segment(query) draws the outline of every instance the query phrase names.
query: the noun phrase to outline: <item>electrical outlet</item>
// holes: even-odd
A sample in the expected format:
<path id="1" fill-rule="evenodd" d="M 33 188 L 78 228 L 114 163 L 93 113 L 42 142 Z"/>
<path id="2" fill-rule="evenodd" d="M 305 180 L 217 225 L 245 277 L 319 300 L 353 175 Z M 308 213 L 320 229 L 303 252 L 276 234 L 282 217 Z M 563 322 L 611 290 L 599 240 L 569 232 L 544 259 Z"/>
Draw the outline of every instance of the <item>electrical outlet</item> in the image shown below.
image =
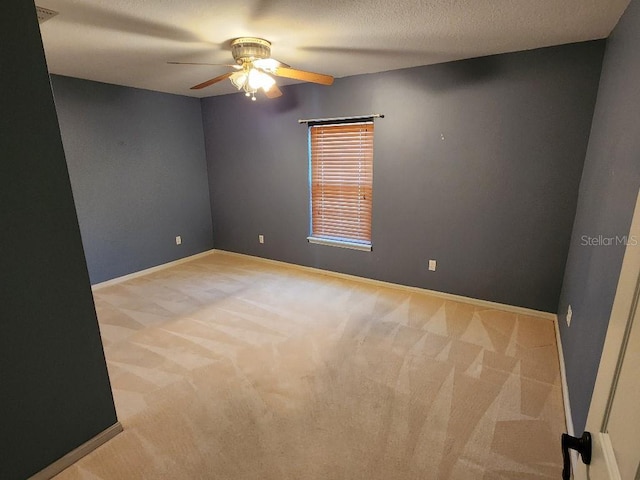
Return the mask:
<path id="1" fill-rule="evenodd" d="M 572 316 L 572 309 L 570 304 L 568 307 L 568 308 L 566 316 L 566 322 L 568 327 L 570 327 Z"/>
<path id="2" fill-rule="evenodd" d="M 428 265 L 429 272 L 430 271 L 436 271 L 437 265 L 437 264 L 436 260 L 429 260 Z"/>
<path id="3" fill-rule="evenodd" d="M 258 237 L 259 241 L 260 244 L 264 244 L 264 235 L 260 234 Z"/>
<path id="4" fill-rule="evenodd" d="M 176 245 L 181 245 L 182 241 L 181 236 L 176 236 L 175 239 Z"/>

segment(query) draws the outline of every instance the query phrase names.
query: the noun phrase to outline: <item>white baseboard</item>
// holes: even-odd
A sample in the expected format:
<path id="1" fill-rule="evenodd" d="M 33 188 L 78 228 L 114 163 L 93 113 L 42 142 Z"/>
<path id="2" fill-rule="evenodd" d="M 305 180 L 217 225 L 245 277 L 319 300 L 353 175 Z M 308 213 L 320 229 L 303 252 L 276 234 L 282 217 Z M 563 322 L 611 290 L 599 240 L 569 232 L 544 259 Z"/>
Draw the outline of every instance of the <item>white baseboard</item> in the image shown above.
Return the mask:
<path id="1" fill-rule="evenodd" d="M 563 347 L 558 323 L 559 321 L 558 317 L 556 316 L 554 323 L 558 357 L 560 366 L 561 384 L 564 406 L 567 433 L 573 436 L 575 435 L 570 404 L 567 379 L 565 362 L 564 360 Z"/>
<path id="2" fill-rule="evenodd" d="M 62 457 L 44 469 L 30 477 L 29 480 L 47 480 L 53 477 L 102 445 L 124 430 L 120 422 L 116 423 L 72 451 Z"/>
<path id="3" fill-rule="evenodd" d="M 358 281 L 370 284 L 431 295 L 449 300 L 470 304 L 490 309 L 496 309 L 513 313 L 547 319 L 553 321 L 556 319 L 556 315 L 552 313 L 539 311 L 522 307 L 505 304 L 468 297 L 415 287 L 402 285 L 383 281 L 377 280 L 310 267 L 249 255 L 221 250 L 214 249 L 212 253 L 249 258 L 271 264 L 291 267 L 305 271 L 317 273 L 334 277 Z"/>
<path id="4" fill-rule="evenodd" d="M 142 276 L 168 268 L 174 266 L 194 260 L 198 258 L 212 254 L 215 250 L 209 250 L 204 252 L 203 252 L 186 257 L 170 262 L 146 269 L 102 282 L 92 285 L 92 291 L 94 291 L 107 287 L 115 285 L 128 280 Z"/>

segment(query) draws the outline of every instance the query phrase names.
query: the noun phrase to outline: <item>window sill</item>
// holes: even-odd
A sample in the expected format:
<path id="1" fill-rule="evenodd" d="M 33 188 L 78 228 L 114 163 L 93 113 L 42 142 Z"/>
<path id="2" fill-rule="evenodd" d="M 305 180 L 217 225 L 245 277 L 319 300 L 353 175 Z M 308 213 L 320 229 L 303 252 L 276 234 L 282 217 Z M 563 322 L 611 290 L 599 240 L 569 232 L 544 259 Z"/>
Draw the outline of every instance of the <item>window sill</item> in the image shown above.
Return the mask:
<path id="1" fill-rule="evenodd" d="M 333 246 L 341 248 L 344 248 L 362 251 L 372 251 L 372 245 L 368 244 L 353 242 L 342 240 L 335 240 L 310 236 L 306 238 L 310 243 L 329 246 Z"/>

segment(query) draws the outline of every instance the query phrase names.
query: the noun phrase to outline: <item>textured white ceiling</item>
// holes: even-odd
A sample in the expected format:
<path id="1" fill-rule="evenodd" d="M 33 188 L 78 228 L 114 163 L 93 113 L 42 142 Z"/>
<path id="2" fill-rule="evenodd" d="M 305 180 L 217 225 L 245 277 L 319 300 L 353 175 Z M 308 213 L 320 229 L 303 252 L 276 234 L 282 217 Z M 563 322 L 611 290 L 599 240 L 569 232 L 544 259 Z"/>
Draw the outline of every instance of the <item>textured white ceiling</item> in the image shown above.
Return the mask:
<path id="1" fill-rule="evenodd" d="M 165 92 L 201 97 L 235 92 L 228 80 L 196 92 L 188 88 L 225 72 L 225 67 L 167 65 L 166 61 L 232 63 L 229 40 L 241 36 L 257 36 L 271 40 L 273 57 L 296 68 L 324 73 L 338 77 L 375 72 L 607 37 L 628 5 L 628 0 L 277 0 L 36 0 L 37 5 L 57 11 L 59 15 L 40 25 L 49 68 L 52 73 Z M 293 82 L 278 78 L 279 86 Z"/>

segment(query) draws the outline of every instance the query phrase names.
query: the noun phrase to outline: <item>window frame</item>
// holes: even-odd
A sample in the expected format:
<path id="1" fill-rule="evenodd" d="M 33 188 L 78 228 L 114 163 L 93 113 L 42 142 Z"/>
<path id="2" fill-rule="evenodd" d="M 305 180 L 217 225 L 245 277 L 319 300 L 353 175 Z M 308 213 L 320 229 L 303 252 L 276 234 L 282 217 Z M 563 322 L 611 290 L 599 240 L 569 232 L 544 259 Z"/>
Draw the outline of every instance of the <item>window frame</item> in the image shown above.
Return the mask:
<path id="1" fill-rule="evenodd" d="M 366 117 L 355 119 L 346 119 L 341 121 L 333 119 L 324 121 L 310 122 L 307 129 L 308 141 L 308 174 L 309 196 L 308 200 L 309 212 L 309 235 L 306 237 L 309 243 L 332 246 L 363 251 L 372 251 L 372 229 L 371 231 L 373 216 L 373 190 L 374 124 L 373 117 Z M 370 142 L 371 151 L 370 158 L 370 176 L 370 184 L 365 184 L 365 188 L 369 188 L 371 193 L 368 196 L 368 206 L 364 208 L 368 211 L 368 219 L 367 223 L 369 228 L 368 240 L 364 240 L 345 236 L 322 235 L 314 234 L 314 214 L 313 191 L 314 187 L 313 180 L 314 167 L 313 160 L 312 132 L 314 128 L 319 127 L 347 126 L 350 125 L 370 125 L 370 133 L 371 137 Z M 358 185 L 362 185 L 359 181 Z"/>

